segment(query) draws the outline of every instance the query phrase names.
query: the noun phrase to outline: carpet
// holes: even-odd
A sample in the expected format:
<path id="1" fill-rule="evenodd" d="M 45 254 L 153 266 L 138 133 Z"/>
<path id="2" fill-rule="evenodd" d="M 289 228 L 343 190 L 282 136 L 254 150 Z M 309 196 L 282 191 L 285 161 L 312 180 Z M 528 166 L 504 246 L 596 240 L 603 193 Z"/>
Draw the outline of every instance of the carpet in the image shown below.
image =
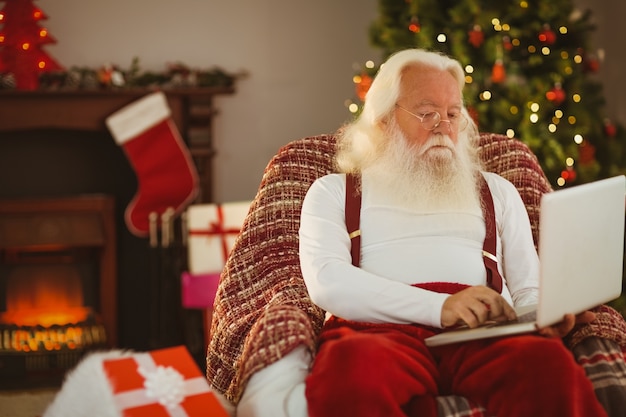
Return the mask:
<path id="1" fill-rule="evenodd" d="M 51 402 L 58 391 L 57 389 L 38 389 L 40 390 L 18 391 L 0 391 L 0 417 L 40 417 Z"/>

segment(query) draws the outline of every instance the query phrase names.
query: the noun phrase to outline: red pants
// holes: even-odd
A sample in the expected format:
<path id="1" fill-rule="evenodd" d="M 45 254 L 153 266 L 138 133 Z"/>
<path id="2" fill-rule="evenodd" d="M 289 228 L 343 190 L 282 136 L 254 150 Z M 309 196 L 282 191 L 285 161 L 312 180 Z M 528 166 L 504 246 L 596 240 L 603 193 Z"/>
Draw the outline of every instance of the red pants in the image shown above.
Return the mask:
<path id="1" fill-rule="evenodd" d="M 435 397 L 439 395 L 459 395 L 486 408 L 490 415 L 513 417 L 574 416 L 607 416 L 597 400 L 591 383 L 560 340 L 532 335 L 476 341 L 429 350 L 422 341 L 429 331 L 409 325 L 372 325 L 345 322 L 324 329 L 312 371 L 306 381 L 306 394 L 310 417 L 358 416 L 363 417 L 386 417 L 405 416 L 436 417 L 438 412 Z"/>

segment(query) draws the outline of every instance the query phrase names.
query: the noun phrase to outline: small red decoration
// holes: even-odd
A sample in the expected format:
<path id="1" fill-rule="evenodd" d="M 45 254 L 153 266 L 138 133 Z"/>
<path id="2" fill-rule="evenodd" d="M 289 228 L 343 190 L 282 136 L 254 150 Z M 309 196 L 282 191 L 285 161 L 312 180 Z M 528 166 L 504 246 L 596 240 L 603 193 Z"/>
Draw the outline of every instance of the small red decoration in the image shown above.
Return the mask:
<path id="1" fill-rule="evenodd" d="M 556 105 L 560 105 L 566 98 L 566 94 L 559 83 L 557 83 L 553 88 L 546 93 L 546 98 L 550 101 Z"/>
<path id="2" fill-rule="evenodd" d="M 497 59 L 492 68 L 491 80 L 495 83 L 500 83 L 504 81 L 506 77 L 506 71 L 503 63 L 501 59 Z"/>
<path id="3" fill-rule="evenodd" d="M 484 34 L 480 25 L 474 25 L 473 29 L 468 32 L 469 42 L 472 45 L 476 48 L 480 47 L 484 41 Z"/>
<path id="4" fill-rule="evenodd" d="M 410 21 L 410 23 L 408 27 L 409 31 L 413 32 L 414 33 L 419 33 L 421 30 L 421 24 L 420 24 L 418 19 L 417 16 L 413 16 Z"/>
<path id="5" fill-rule="evenodd" d="M 512 50 L 513 46 L 511 39 L 509 36 L 504 36 L 503 39 L 503 46 L 505 50 L 510 51 Z"/>
<path id="6" fill-rule="evenodd" d="M 600 62 L 596 57 L 592 56 L 586 56 L 584 59 L 583 63 L 585 72 L 592 73 L 597 73 L 599 70 L 600 66 Z"/>
<path id="7" fill-rule="evenodd" d="M 595 147 L 586 140 L 580 144 L 579 149 L 579 158 L 578 160 L 581 165 L 585 165 L 590 164 L 595 160 Z"/>
<path id="8" fill-rule="evenodd" d="M 561 172 L 561 177 L 566 183 L 570 183 L 576 180 L 576 172 L 573 167 L 570 166 Z"/>
<path id="9" fill-rule="evenodd" d="M 50 35 L 46 29 L 39 26 L 39 22 L 48 18 L 39 8 L 33 5 L 31 0 L 13 0 L 6 2 L 5 6 L 0 10 L 0 21 L 3 25 L 0 35 L 0 73 L 12 73 L 15 79 L 16 88 L 24 90 L 33 90 L 38 87 L 39 75 L 44 72 L 58 71 L 63 69 L 56 61 L 41 49 L 44 45 L 57 43 L 55 39 Z"/>
<path id="10" fill-rule="evenodd" d="M 479 126 L 479 114 L 475 107 L 471 106 L 470 105 L 467 109 L 470 117 L 477 127 Z"/>
<path id="11" fill-rule="evenodd" d="M 608 119 L 605 119 L 604 124 L 604 131 L 607 137 L 615 137 L 617 130 L 616 126 Z"/>
<path id="12" fill-rule="evenodd" d="M 539 41 L 545 44 L 551 45 L 555 43 L 556 41 L 556 36 L 555 32 L 551 30 L 551 28 L 547 25 L 545 25 L 543 29 L 539 34 L 538 37 Z"/>
<path id="13" fill-rule="evenodd" d="M 358 98 L 363 102 L 367 93 L 373 81 L 372 77 L 367 74 L 368 73 L 363 72 L 360 76 L 360 82 L 356 83 L 356 94 Z"/>

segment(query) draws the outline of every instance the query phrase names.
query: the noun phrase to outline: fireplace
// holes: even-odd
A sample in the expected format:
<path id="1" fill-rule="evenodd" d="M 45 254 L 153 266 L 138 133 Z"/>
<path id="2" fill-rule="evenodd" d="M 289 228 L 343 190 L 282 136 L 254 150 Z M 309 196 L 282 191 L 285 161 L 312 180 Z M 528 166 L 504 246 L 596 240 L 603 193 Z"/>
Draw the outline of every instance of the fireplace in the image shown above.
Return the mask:
<path id="1" fill-rule="evenodd" d="M 14 385 L 22 382 L 31 386 L 40 381 L 46 383 L 58 379 L 89 350 L 114 346 L 117 340 L 116 271 L 116 240 L 114 210 L 114 198 L 106 195 L 81 195 L 61 198 L 3 200 L 0 206 L 0 383 Z"/>
<path id="2" fill-rule="evenodd" d="M 132 235 L 125 226 L 124 211 L 138 188 L 137 178 L 126 156 L 110 135 L 104 123 L 105 118 L 116 110 L 146 94 L 149 90 L 130 89 L 115 91 L 0 91 L 0 210 L 16 202 L 39 200 L 43 202 L 73 200 L 67 207 L 80 206 L 77 202 L 93 196 L 107 197 L 113 200 L 115 248 L 105 247 L 99 238 L 76 244 L 39 245 L 35 243 L 0 250 L 0 278 L 4 291 L 27 292 L 22 287 L 27 280 L 44 281 L 37 286 L 48 288 L 44 294 L 57 294 L 57 286 L 82 287 L 80 292 L 63 293 L 62 309 L 68 324 L 33 325 L 32 321 L 24 319 L 18 324 L 8 324 L 7 307 L 14 307 L 13 300 L 7 305 L 6 294 L 0 294 L 0 312 L 5 314 L 0 325 L 0 383 L 15 384 L 11 377 L 26 368 L 33 374 L 45 374 L 50 368 L 70 367 L 81 353 L 97 345 L 142 351 L 181 344 L 185 344 L 201 368 L 205 358 L 202 313 L 197 310 L 183 310 L 180 301 L 180 271 L 184 270 L 186 253 L 180 241 L 168 248 L 152 248 L 148 240 Z M 166 92 L 174 121 L 189 144 L 201 178 L 201 192 L 197 202 L 211 202 L 213 122 L 218 112 L 213 106 L 213 97 L 234 93 L 232 88 L 192 88 Z M 52 276 L 20 279 L 43 265 Z M 33 293 L 30 297 L 47 306 L 50 300 L 47 295 Z M 102 289 L 102 276 L 113 276 L 116 284 Z M 116 252 L 114 262 L 102 261 L 104 253 Z M 163 282 L 158 298 L 153 294 L 156 281 Z M 20 301 L 19 305 L 32 309 L 35 301 Z M 59 346 L 52 356 L 45 347 Z M 90 224 L 90 215 L 81 214 L 85 223 Z M 100 268 L 113 268 L 106 274 Z M 23 213 L 23 208 L 11 212 Z M 87 229 L 84 225 L 73 229 Z"/>

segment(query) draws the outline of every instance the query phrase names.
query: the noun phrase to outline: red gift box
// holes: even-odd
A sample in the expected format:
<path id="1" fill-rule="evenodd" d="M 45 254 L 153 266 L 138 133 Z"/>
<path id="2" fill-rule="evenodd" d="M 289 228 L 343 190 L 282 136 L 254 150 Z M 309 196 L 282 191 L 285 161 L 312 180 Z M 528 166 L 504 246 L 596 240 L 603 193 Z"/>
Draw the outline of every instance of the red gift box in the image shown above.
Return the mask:
<path id="1" fill-rule="evenodd" d="M 229 417 L 212 392 L 205 377 L 200 371 L 185 347 L 180 346 L 143 353 L 139 353 L 119 359 L 111 359 L 103 361 L 103 366 L 113 392 L 116 405 L 121 414 L 126 417 Z"/>

